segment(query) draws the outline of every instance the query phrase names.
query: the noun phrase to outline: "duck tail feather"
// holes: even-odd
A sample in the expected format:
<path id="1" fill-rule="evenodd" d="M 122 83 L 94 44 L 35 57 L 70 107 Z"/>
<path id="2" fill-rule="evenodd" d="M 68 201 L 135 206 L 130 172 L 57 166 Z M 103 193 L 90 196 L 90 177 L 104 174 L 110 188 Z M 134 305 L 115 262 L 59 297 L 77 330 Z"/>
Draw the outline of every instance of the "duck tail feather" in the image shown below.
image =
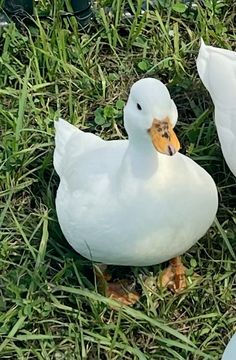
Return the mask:
<path id="1" fill-rule="evenodd" d="M 61 118 L 60 118 L 56 121 L 54 121 L 54 125 L 56 133 L 55 136 L 55 146 L 53 162 L 54 163 L 54 167 L 59 176 L 61 176 L 62 169 L 63 165 L 63 158 L 64 160 L 66 146 L 69 140 L 73 134 L 79 131 L 76 127 Z"/>

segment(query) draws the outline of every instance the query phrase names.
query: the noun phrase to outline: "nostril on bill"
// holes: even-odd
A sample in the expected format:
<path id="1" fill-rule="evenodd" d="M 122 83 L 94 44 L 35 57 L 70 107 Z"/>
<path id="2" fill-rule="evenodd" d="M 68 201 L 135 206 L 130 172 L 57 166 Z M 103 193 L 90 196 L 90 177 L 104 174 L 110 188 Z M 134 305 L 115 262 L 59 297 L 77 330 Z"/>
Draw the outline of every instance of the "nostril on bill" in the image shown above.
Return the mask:
<path id="1" fill-rule="evenodd" d="M 170 156 L 174 155 L 176 151 L 175 150 L 173 146 L 169 145 L 168 146 L 168 151 Z"/>

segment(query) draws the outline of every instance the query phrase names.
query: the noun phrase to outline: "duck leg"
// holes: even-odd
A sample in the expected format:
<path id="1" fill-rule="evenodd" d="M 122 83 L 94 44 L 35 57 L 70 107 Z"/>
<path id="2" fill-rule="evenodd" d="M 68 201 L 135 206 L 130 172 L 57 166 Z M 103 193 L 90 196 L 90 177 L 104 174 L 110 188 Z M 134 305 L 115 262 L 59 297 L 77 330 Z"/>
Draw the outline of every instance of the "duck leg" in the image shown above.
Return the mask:
<path id="1" fill-rule="evenodd" d="M 170 264 L 168 268 L 162 273 L 161 280 L 161 286 L 170 288 L 172 291 L 177 293 L 183 290 L 187 287 L 186 274 L 185 276 L 186 270 L 186 269 L 183 264 L 180 256 L 178 256 L 170 260 Z"/>
<path id="2" fill-rule="evenodd" d="M 137 292 L 132 289 L 133 286 L 128 283 L 130 282 L 126 279 L 121 280 L 112 282 L 112 277 L 107 271 L 107 265 L 103 264 L 96 265 L 95 271 L 97 282 L 99 292 L 108 297 L 119 302 L 123 305 L 133 305 L 138 301 L 140 296 Z"/>

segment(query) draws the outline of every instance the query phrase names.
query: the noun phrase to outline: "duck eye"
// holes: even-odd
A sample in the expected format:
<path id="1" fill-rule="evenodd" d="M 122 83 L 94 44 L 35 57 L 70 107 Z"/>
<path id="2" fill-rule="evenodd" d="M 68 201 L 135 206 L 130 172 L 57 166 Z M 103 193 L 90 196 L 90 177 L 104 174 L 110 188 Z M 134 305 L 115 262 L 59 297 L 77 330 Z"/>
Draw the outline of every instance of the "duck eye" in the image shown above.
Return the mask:
<path id="1" fill-rule="evenodd" d="M 142 110 L 142 108 L 138 102 L 137 105 L 138 110 Z"/>

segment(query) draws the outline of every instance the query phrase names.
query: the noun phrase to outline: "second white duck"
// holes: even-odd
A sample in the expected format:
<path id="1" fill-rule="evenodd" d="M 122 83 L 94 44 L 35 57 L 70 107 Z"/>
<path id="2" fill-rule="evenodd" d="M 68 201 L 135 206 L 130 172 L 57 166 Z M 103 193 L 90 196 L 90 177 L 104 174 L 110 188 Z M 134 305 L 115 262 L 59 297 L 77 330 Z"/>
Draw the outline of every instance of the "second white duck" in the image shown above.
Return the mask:
<path id="1" fill-rule="evenodd" d="M 197 67 L 199 75 L 203 83 L 209 92 L 213 101 L 215 108 L 215 122 L 223 154 L 226 161 L 233 174 L 236 176 L 236 52 L 228 50 L 205 45 L 202 39 L 197 62 Z"/>

